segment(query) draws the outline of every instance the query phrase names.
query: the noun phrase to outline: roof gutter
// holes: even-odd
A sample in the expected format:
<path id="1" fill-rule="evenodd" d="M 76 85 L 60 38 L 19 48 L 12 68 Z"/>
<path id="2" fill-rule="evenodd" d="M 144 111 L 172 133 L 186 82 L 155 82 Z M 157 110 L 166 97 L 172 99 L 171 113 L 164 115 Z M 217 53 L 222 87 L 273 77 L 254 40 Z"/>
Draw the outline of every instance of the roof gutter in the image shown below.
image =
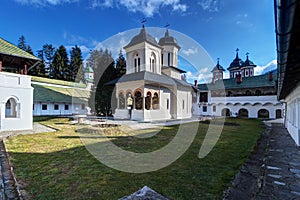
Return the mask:
<path id="1" fill-rule="evenodd" d="M 282 98 L 281 94 L 287 63 L 288 53 L 290 42 L 291 34 L 293 26 L 293 21 L 295 12 L 296 4 L 296 0 L 274 0 L 275 22 L 276 33 L 277 53 L 277 57 L 278 65 L 277 63 L 278 75 L 278 98 L 280 99 Z"/>

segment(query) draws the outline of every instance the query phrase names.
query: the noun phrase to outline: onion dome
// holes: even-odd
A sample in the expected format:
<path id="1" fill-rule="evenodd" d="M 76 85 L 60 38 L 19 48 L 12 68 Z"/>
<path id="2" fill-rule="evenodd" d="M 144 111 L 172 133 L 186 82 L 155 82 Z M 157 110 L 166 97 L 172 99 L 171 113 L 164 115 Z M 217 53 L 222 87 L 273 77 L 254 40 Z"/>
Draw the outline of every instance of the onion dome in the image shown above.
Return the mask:
<path id="1" fill-rule="evenodd" d="M 123 48 L 127 48 L 143 42 L 147 42 L 153 45 L 158 46 L 159 46 L 157 42 L 154 37 L 147 33 L 145 27 L 143 26 L 139 34 L 133 37 L 128 45 L 127 45 Z"/>
<path id="2" fill-rule="evenodd" d="M 249 53 L 246 53 L 246 59 L 243 65 L 243 66 L 247 67 L 245 66 L 251 66 L 256 67 L 256 66 L 251 60 L 250 61 L 248 57 Z"/>
<path id="3" fill-rule="evenodd" d="M 225 71 L 225 69 L 219 64 L 219 60 L 218 58 L 217 64 L 213 69 L 211 72 L 218 71 Z"/>
<path id="4" fill-rule="evenodd" d="M 161 46 L 169 45 L 171 46 L 175 46 L 179 49 L 181 48 L 178 44 L 177 40 L 173 37 L 169 35 L 169 33 L 168 28 L 165 33 L 165 36 L 160 39 L 158 44 Z"/>
<path id="5" fill-rule="evenodd" d="M 238 53 L 239 49 L 237 49 L 236 52 L 236 57 L 231 63 L 228 69 L 229 70 L 235 68 L 239 68 L 243 66 L 244 64 L 244 62 L 239 58 Z"/>

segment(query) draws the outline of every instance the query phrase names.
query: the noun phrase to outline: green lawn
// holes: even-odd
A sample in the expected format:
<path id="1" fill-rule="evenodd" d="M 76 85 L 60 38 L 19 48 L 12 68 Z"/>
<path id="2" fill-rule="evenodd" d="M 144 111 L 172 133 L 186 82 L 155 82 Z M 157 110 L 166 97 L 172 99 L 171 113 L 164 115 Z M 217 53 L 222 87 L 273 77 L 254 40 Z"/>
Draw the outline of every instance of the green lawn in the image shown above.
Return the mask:
<path id="1" fill-rule="evenodd" d="M 88 152 L 75 131 L 74 125 L 70 125 L 68 119 L 59 119 L 49 119 L 41 122 L 61 130 L 56 132 L 28 135 L 22 135 L 11 137 L 5 142 L 7 146 L 16 174 L 22 188 L 26 190 L 29 198 L 36 199 L 116 199 L 132 193 L 146 185 L 164 195 L 173 199 L 221 199 L 223 190 L 227 188 L 242 164 L 251 152 L 264 128 L 262 121 L 249 119 L 229 119 L 225 121 L 237 123 L 240 126 L 225 125 L 220 139 L 212 151 L 203 159 L 198 158 L 199 151 L 209 125 L 200 123 L 197 135 L 193 143 L 183 156 L 169 166 L 158 171 L 140 174 L 125 173 L 107 167 L 96 159 Z M 112 141 L 122 148 L 136 152 L 145 152 L 152 151 L 168 143 L 176 133 L 178 126 L 164 128 L 154 137 L 144 139 L 132 137 L 120 137 Z M 120 134 L 116 127 L 107 129 L 110 136 L 115 131 Z M 191 124 L 185 124 L 183 128 L 188 131 Z M 89 128 L 87 125 L 81 128 Z"/>

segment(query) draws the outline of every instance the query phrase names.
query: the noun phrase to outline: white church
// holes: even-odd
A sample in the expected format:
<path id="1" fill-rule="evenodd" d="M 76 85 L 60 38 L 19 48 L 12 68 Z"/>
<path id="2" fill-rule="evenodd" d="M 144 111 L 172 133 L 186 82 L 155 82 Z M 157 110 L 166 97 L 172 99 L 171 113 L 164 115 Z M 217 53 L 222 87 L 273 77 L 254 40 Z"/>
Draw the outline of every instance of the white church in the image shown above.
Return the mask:
<path id="1" fill-rule="evenodd" d="M 164 36 L 157 42 L 154 37 L 148 34 L 144 26 L 143 26 L 139 34 L 133 37 L 129 43 L 124 48 L 126 52 L 126 74 L 120 78 L 116 84 L 116 96 L 118 105 L 113 118 L 120 119 L 129 119 L 141 121 L 150 121 L 172 119 L 182 119 L 192 117 L 192 97 L 193 89 L 190 84 L 182 80 L 181 75 L 184 71 L 178 68 L 178 53 L 180 47 L 175 38 L 170 35 L 167 28 Z"/>

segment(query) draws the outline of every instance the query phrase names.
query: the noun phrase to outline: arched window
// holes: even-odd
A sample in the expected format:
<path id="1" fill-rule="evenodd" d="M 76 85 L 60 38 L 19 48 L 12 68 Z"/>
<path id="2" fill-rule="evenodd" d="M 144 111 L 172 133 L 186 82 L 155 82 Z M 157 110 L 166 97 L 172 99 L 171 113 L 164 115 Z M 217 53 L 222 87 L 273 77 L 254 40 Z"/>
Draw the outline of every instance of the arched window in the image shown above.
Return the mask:
<path id="1" fill-rule="evenodd" d="M 147 95 L 145 99 L 145 109 L 150 110 L 151 108 L 151 96 L 152 96 L 151 92 L 147 92 Z"/>
<path id="2" fill-rule="evenodd" d="M 260 96 L 261 95 L 261 91 L 260 90 L 256 90 L 255 93 L 256 96 Z"/>
<path id="3" fill-rule="evenodd" d="M 125 98 L 123 93 L 121 91 L 119 94 L 118 101 L 119 99 L 119 104 L 118 105 L 119 109 L 125 109 Z"/>
<path id="4" fill-rule="evenodd" d="M 16 118 L 17 116 L 17 101 L 13 98 L 9 98 L 11 99 L 8 99 L 5 105 L 5 117 L 8 118 Z"/>
<path id="5" fill-rule="evenodd" d="M 245 96 L 250 96 L 251 94 L 251 93 L 248 89 L 245 94 L 247 95 Z"/>
<path id="6" fill-rule="evenodd" d="M 266 109 L 260 109 L 258 112 L 258 118 L 269 118 L 269 111 Z"/>
<path id="7" fill-rule="evenodd" d="M 139 55 L 137 52 L 134 56 L 134 70 L 135 72 L 139 72 L 141 70 L 140 67 L 141 64 Z"/>
<path id="8" fill-rule="evenodd" d="M 139 110 L 143 109 L 143 99 L 142 95 L 140 91 L 136 91 L 135 94 L 135 109 Z"/>
<path id="9" fill-rule="evenodd" d="M 157 92 L 155 92 L 152 99 L 152 108 L 155 109 L 159 109 L 159 97 Z"/>
<path id="10" fill-rule="evenodd" d="M 151 53 L 150 62 L 150 71 L 155 73 L 156 71 L 156 57 L 154 53 Z"/>

